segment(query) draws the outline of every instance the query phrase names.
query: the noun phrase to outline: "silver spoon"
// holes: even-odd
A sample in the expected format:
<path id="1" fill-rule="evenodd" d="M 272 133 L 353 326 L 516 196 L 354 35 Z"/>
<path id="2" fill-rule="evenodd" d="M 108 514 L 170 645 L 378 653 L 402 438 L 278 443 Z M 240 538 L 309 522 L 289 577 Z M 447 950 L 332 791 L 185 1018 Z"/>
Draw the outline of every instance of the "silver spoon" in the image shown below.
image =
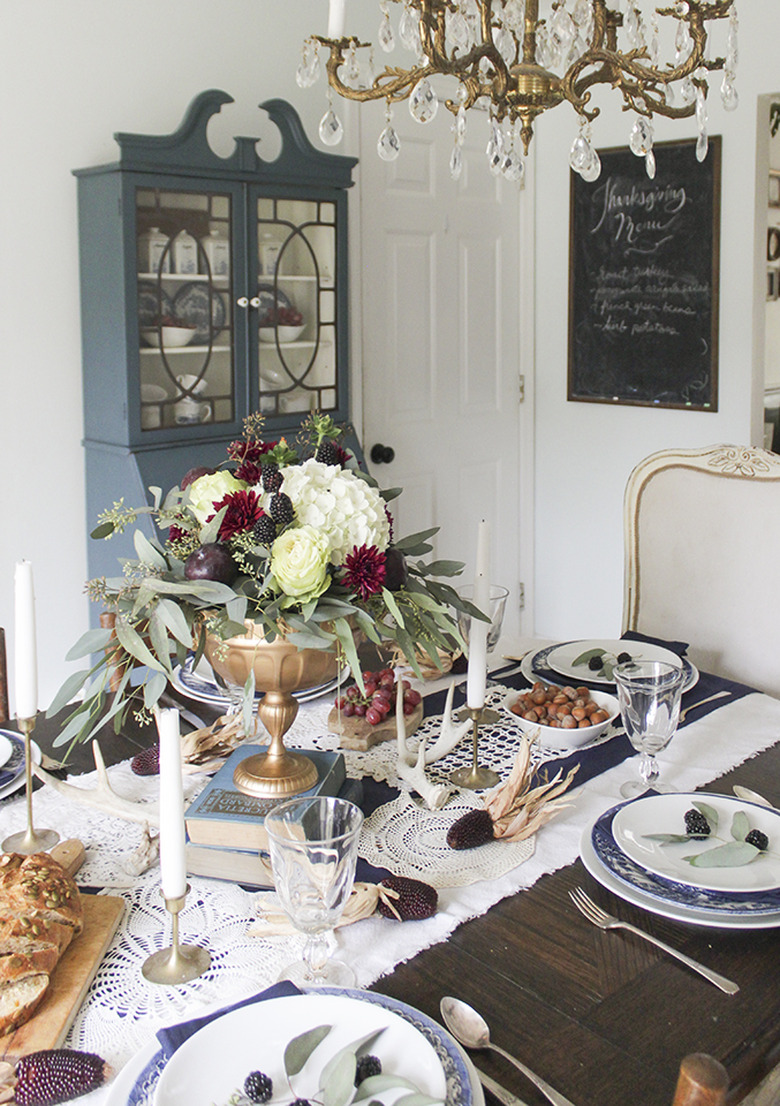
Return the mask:
<path id="1" fill-rule="evenodd" d="M 742 800 L 754 803 L 765 807 L 772 808 L 772 804 L 768 800 L 758 793 L 750 789 L 738 785 L 734 785 L 733 790 L 735 795 Z"/>
<path id="2" fill-rule="evenodd" d="M 446 995 L 440 1002 L 440 1008 L 443 1019 L 447 1027 L 456 1039 L 464 1046 L 471 1049 L 492 1049 L 510 1062 L 534 1084 L 553 1106 L 573 1106 L 570 1100 L 553 1088 L 508 1052 L 491 1042 L 488 1025 L 482 1016 L 464 1001 Z"/>

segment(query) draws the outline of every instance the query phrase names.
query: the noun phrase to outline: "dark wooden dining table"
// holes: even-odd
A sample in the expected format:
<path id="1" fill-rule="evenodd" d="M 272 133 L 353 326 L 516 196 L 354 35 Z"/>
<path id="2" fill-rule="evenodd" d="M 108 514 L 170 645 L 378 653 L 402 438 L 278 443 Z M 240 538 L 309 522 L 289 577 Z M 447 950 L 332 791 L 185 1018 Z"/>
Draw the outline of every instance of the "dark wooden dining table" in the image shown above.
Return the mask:
<path id="1" fill-rule="evenodd" d="M 680 1061 L 688 1052 L 709 1052 L 724 1064 L 730 1077 L 729 1103 L 737 1103 L 780 1062 L 780 930 L 712 929 L 673 922 L 631 906 L 601 887 L 577 861 L 494 905 L 487 913 L 458 927 L 445 942 L 430 947 L 375 982 L 371 989 L 402 1000 L 440 1021 L 439 1001 L 446 994 L 462 997 L 487 1017 L 494 1042 L 516 1055 L 577 1106 L 671 1106 Z M 580 885 L 603 907 L 666 941 L 740 984 L 740 993 L 729 997 L 660 950 L 626 932 L 604 932 L 589 924 L 571 904 L 568 892 Z M 702 789 L 729 793 L 734 782 L 752 788 L 780 806 L 780 747 L 779 743 Z M 547 1101 L 507 1060 L 482 1050 L 471 1055 L 479 1067 L 520 1097 L 527 1106 L 542 1106 Z M 117 763 L 154 741 L 154 732 L 129 722 L 118 736 L 107 726 L 99 741 L 106 763 Z M 44 751 L 58 757 L 63 751 L 51 748 L 60 724 L 41 715 L 34 736 Z M 67 762 L 72 773 L 94 768 L 89 747 L 74 748 Z M 198 704 L 198 714 L 210 722 L 215 714 Z"/>

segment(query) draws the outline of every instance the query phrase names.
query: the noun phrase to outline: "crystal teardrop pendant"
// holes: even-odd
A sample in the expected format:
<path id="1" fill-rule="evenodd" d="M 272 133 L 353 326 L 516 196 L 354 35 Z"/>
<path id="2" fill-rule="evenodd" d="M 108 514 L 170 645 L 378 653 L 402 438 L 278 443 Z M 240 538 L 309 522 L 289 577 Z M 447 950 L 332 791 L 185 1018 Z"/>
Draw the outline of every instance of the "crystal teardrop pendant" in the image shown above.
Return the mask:
<path id="1" fill-rule="evenodd" d="M 493 35 L 494 44 L 507 66 L 511 66 L 515 62 L 517 54 L 517 49 L 514 37 L 507 28 L 503 27 L 502 28 L 494 30 Z"/>
<path id="2" fill-rule="evenodd" d="M 645 166 L 647 175 L 650 180 L 654 179 L 656 175 L 656 160 L 654 152 L 651 150 L 645 155 Z"/>
<path id="3" fill-rule="evenodd" d="M 631 132 L 629 143 L 631 151 L 637 156 L 645 157 L 651 150 L 653 142 L 653 130 L 652 125 L 648 119 L 644 117 L 640 117 L 636 119 Z"/>
<path id="4" fill-rule="evenodd" d="M 467 52 L 471 43 L 471 37 L 467 20 L 459 9 L 451 13 L 447 12 L 447 42 L 454 52 Z"/>
<path id="5" fill-rule="evenodd" d="M 504 144 L 502 132 L 498 124 L 495 119 L 490 119 L 490 125 L 491 131 L 486 150 L 490 171 L 496 176 L 500 170 L 503 160 L 503 152 Z"/>
<path id="6" fill-rule="evenodd" d="M 733 111 L 738 107 L 739 101 L 739 97 L 736 88 L 728 76 L 724 76 L 720 91 L 721 99 L 724 109 L 728 111 Z"/>
<path id="7" fill-rule="evenodd" d="M 421 123 L 429 123 L 435 116 L 438 109 L 438 100 L 427 78 L 422 78 L 414 88 L 409 99 L 409 107 L 410 113 L 415 120 Z"/>
<path id="8" fill-rule="evenodd" d="M 680 88 L 680 93 L 682 102 L 687 105 L 693 102 L 695 98 L 695 89 L 692 81 L 690 77 L 686 77 L 682 82 Z"/>
<path id="9" fill-rule="evenodd" d="M 453 180 L 459 180 L 461 176 L 463 167 L 463 157 L 462 146 L 456 141 L 451 153 L 449 166 L 450 168 L 450 173 Z"/>
<path id="10" fill-rule="evenodd" d="M 525 167 L 522 156 L 512 146 L 505 157 L 501 167 L 501 172 L 506 179 L 512 182 L 521 182 L 524 176 Z"/>
<path id="11" fill-rule="evenodd" d="M 570 168 L 576 172 L 581 173 L 584 168 L 589 165 L 594 152 L 588 139 L 583 131 L 581 131 L 574 140 L 570 151 L 569 162 Z"/>
<path id="12" fill-rule="evenodd" d="M 388 53 L 393 51 L 395 44 L 395 40 L 390 19 L 389 12 L 386 2 L 380 5 L 382 12 L 382 18 L 378 33 L 378 41 L 383 50 Z"/>
<path id="13" fill-rule="evenodd" d="M 377 151 L 380 157 L 385 161 L 393 161 L 398 157 L 400 150 L 400 141 L 391 123 L 388 123 L 379 136 L 377 143 Z"/>
<path id="14" fill-rule="evenodd" d="M 405 48 L 414 51 L 418 48 L 420 42 L 419 33 L 419 18 L 415 16 L 414 12 L 409 4 L 405 3 L 399 23 L 399 35 L 402 43 Z"/>
<path id="15" fill-rule="evenodd" d="M 319 126 L 319 135 L 322 142 L 328 146 L 335 146 L 343 139 L 343 125 L 331 106 L 322 119 Z"/>
<path id="16" fill-rule="evenodd" d="M 702 162 L 706 159 L 708 151 L 708 137 L 706 129 L 704 129 L 699 132 L 696 145 L 696 157 L 699 162 Z"/>
<path id="17" fill-rule="evenodd" d="M 600 158 L 594 148 L 592 158 L 590 162 L 580 173 L 581 178 L 588 183 L 594 182 L 600 176 L 601 168 Z"/>

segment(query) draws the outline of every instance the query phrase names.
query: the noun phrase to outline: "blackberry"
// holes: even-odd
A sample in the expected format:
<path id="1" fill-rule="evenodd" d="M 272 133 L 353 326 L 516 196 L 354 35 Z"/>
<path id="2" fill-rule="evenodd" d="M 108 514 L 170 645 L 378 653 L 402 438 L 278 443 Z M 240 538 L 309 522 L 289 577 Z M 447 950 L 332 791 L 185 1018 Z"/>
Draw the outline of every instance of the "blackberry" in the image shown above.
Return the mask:
<path id="1" fill-rule="evenodd" d="M 273 1092 L 273 1080 L 267 1075 L 259 1071 L 254 1071 L 247 1076 L 244 1082 L 244 1092 L 251 1101 L 258 1104 L 268 1102 L 272 1096 Z"/>
<path id="2" fill-rule="evenodd" d="M 494 839 L 494 829 L 492 819 L 488 811 L 482 808 L 478 808 L 469 811 L 451 825 L 446 836 L 447 844 L 452 848 L 458 850 L 468 849 L 482 845 Z"/>
<path id="3" fill-rule="evenodd" d="M 278 491 L 282 485 L 283 479 L 276 462 L 270 462 L 263 465 L 262 474 L 262 486 L 265 491 L 272 494 Z"/>
<path id="4" fill-rule="evenodd" d="M 272 497 L 269 509 L 272 519 L 277 523 L 281 525 L 285 525 L 292 522 L 294 518 L 294 512 L 292 502 L 289 496 L 282 492 L 279 492 Z"/>
<path id="5" fill-rule="evenodd" d="M 355 1079 L 355 1086 L 358 1087 L 365 1079 L 382 1073 L 382 1065 L 380 1059 L 372 1053 L 359 1058 L 357 1061 Z"/>
<path id="6" fill-rule="evenodd" d="M 302 1098 L 295 1098 L 289 1106 L 312 1106 L 310 1100 Z"/>
<path id="7" fill-rule="evenodd" d="M 690 809 L 685 813 L 684 818 L 686 833 L 697 840 L 703 839 L 710 835 L 711 828 L 705 816 L 699 811 L 695 809 Z"/>
<path id="8" fill-rule="evenodd" d="M 335 443 L 331 440 L 324 440 L 318 447 L 315 454 L 315 460 L 321 463 L 329 465 L 338 465 L 339 461 L 338 451 Z"/>
<path id="9" fill-rule="evenodd" d="M 617 655 L 617 660 L 618 664 L 628 663 L 632 661 L 631 655 L 626 652 L 622 652 Z"/>
<path id="10" fill-rule="evenodd" d="M 257 522 L 253 529 L 253 538 L 259 544 L 270 546 L 277 536 L 277 528 L 276 523 L 270 515 L 264 513 Z"/>
<path id="11" fill-rule="evenodd" d="M 765 851 L 768 847 L 769 842 L 766 834 L 757 829 L 751 829 L 745 838 L 746 843 L 751 844 L 761 851 Z"/>
<path id="12" fill-rule="evenodd" d="M 592 671 L 598 671 L 602 669 L 603 665 L 603 661 L 601 656 L 594 656 L 589 659 L 588 664 L 588 668 Z"/>

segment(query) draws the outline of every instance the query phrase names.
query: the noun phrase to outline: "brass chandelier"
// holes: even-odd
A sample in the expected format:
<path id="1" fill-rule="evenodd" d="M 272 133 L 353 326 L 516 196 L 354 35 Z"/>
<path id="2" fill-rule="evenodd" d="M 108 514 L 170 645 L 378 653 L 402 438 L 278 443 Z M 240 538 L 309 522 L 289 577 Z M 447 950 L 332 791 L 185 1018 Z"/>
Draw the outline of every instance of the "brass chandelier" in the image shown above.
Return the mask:
<path id="1" fill-rule="evenodd" d="M 721 98 L 726 110 L 736 108 L 737 17 L 735 0 L 675 0 L 668 6 L 643 13 L 644 0 L 614 0 L 610 9 L 605 0 L 549 0 L 545 14 L 539 17 L 546 0 L 380 0 L 379 45 L 384 52 L 393 52 L 398 40 L 413 55 L 408 66 L 389 65 L 377 74 L 373 45 L 344 32 L 346 0 L 331 0 L 328 36 L 313 35 L 305 42 L 297 79 L 302 88 L 314 83 L 318 73 L 320 47 L 326 47 L 330 106 L 320 125 L 320 138 L 330 146 L 340 141 L 344 130 L 333 108 L 331 90 L 354 101 L 385 100 L 387 121 L 377 143 L 379 155 L 389 161 L 399 155 L 400 143 L 392 123 L 393 104 L 408 99 L 411 115 L 421 123 L 432 120 L 440 104 L 430 81 L 439 75 L 456 79 L 457 91 L 444 105 L 453 115 L 454 144 L 449 167 L 454 178 L 460 175 L 468 109 L 487 108 L 491 127 L 487 153 L 491 170 L 512 180 L 521 180 L 537 116 L 567 100 L 579 115 L 580 127 L 571 149 L 570 166 L 587 180 L 596 180 L 601 167 L 591 139 L 591 124 L 601 111 L 592 101 L 592 88 L 607 84 L 621 94 L 623 110 L 635 115 L 628 144 L 636 155 L 644 157 L 648 176 L 654 177 L 653 116 L 677 119 L 696 116 L 698 132 L 697 155 L 701 161 L 707 156 L 707 78 L 712 71 L 722 71 Z M 727 20 L 724 56 L 708 56 L 708 21 Z M 390 3 L 402 9 L 396 28 L 390 18 Z M 668 33 L 669 60 L 661 63 L 661 44 Z"/>

